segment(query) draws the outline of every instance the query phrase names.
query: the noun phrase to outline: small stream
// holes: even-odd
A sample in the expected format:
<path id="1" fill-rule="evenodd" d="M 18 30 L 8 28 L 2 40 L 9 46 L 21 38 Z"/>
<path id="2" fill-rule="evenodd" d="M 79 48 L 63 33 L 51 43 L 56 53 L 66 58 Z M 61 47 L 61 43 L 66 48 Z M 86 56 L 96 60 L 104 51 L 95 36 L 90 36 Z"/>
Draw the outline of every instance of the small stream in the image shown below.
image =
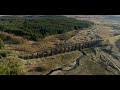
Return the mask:
<path id="1" fill-rule="evenodd" d="M 87 54 L 83 51 L 80 49 L 79 48 L 80 53 L 81 51 L 83 55 L 75 59 L 70 65 L 65 67 L 52 70 L 47 74 L 45 75 L 56 75 L 61 72 L 65 71 L 69 71 L 74 69 L 78 67 L 80 64 L 80 60 L 86 56 Z M 67 40 L 63 41 L 65 46 L 66 45 L 67 45 L 69 40 L 71 39 L 75 39 L 76 36 L 80 35 L 80 33 L 79 31 L 76 35 Z"/>
<path id="2" fill-rule="evenodd" d="M 56 75 L 61 72 L 65 71 L 69 71 L 74 69 L 77 68 L 80 64 L 80 60 L 86 56 L 87 54 L 81 50 L 78 51 L 82 52 L 83 55 L 74 60 L 69 66 L 65 67 L 52 70 L 47 74 L 45 75 Z"/>

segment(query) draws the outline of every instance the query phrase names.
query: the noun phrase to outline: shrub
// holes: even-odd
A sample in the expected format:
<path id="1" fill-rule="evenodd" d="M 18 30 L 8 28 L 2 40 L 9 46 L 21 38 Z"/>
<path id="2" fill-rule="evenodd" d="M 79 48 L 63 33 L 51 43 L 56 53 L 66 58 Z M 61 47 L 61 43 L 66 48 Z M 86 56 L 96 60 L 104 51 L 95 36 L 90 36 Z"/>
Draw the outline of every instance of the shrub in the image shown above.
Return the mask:
<path id="1" fill-rule="evenodd" d="M 5 47 L 5 45 L 1 38 L 0 39 L 0 49 L 1 49 Z"/>
<path id="2" fill-rule="evenodd" d="M 11 53 L 8 51 L 0 51 L 0 58 L 5 57 L 7 57 L 8 53 L 9 54 Z"/>
<path id="3" fill-rule="evenodd" d="M 6 58 L 8 59 L 0 60 L 0 75 L 23 75 L 24 73 L 22 65 L 22 62 L 16 58 L 8 58 L 10 59 Z"/>

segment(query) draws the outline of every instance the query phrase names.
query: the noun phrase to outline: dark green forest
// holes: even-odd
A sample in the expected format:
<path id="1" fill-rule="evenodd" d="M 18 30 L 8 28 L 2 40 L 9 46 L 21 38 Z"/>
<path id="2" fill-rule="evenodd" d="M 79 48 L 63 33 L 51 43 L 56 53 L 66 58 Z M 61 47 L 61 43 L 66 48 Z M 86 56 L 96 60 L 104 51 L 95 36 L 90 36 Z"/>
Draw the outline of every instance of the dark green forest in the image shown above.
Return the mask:
<path id="1" fill-rule="evenodd" d="M 26 38 L 31 40 L 35 40 L 35 41 L 50 35 L 59 34 L 61 34 L 72 30 L 76 30 L 80 29 L 87 28 L 91 27 L 93 24 L 93 23 L 88 21 L 78 20 L 72 18 L 68 18 L 64 16 L 50 15 L 46 16 L 29 17 L 26 16 L 22 17 L 15 16 L 9 17 L 1 17 L 0 20 L 0 31 L 1 31 L 14 34 L 20 36 L 22 36 Z"/>

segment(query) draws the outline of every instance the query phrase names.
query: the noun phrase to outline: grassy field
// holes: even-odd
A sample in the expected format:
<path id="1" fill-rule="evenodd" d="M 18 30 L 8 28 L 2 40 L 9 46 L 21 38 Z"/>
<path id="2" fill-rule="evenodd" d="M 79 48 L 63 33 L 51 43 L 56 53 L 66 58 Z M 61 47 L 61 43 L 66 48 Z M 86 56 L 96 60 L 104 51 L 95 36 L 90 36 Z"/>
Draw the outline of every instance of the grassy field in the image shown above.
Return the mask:
<path id="1" fill-rule="evenodd" d="M 27 74 L 31 74 L 34 75 L 32 74 L 44 75 L 51 71 L 52 70 L 59 68 L 64 67 L 68 65 L 72 62 L 73 62 L 75 58 L 82 55 L 83 54 L 78 51 L 74 51 L 72 52 L 71 52 L 63 54 L 52 56 L 46 58 L 36 59 L 31 60 L 27 61 L 24 62 L 26 62 L 25 65 L 25 70 Z"/>
<path id="2" fill-rule="evenodd" d="M 47 48 L 58 46 L 63 44 L 63 41 L 68 39 L 75 35 L 77 32 L 78 31 L 74 30 L 63 34 L 58 34 L 50 36 L 47 37 L 41 40 L 35 42 L 35 41 L 26 40 L 25 42 L 18 44 L 11 44 L 7 45 L 7 49 L 11 50 L 15 50 L 20 52 L 20 54 L 24 52 L 23 51 L 27 53 L 31 53 L 36 51 L 40 51 L 45 49 L 49 49 Z M 14 38 L 16 38 L 18 37 L 14 35 Z M 11 36 L 12 38 L 12 35 Z"/>
<path id="3" fill-rule="evenodd" d="M 99 52 L 96 51 L 97 55 L 94 54 L 91 50 L 87 49 L 84 51 L 90 52 L 87 54 L 89 55 L 84 58 L 80 60 L 80 65 L 76 68 L 72 70 L 68 71 L 65 71 L 61 73 L 58 74 L 61 75 L 115 75 L 113 74 L 118 73 L 117 69 L 116 69 L 109 65 L 109 62 L 105 59 L 107 58 L 102 57 L 103 59 L 104 60 L 100 59 L 100 55 L 101 56 Z"/>

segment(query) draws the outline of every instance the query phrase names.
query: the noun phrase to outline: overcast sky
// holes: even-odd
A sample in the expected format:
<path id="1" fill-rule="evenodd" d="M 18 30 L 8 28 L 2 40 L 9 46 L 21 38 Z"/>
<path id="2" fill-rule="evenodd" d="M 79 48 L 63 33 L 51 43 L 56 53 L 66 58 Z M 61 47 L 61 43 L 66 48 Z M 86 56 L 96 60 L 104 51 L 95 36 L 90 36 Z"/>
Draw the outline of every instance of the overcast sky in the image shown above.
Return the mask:
<path id="1" fill-rule="evenodd" d="M 115 17 L 120 17 L 120 15 L 105 15 L 105 16 L 115 16 Z M 1 16 L 13 16 L 13 15 L 0 15 L 0 18 Z M 23 15 L 19 15 L 19 16 L 23 16 Z M 97 15 L 93 15 L 93 16 L 97 16 Z M 27 15 L 24 15 L 24 16 L 27 16 Z M 87 16 L 89 16 L 88 14 Z M 92 15 L 90 15 L 91 17 Z M 102 15 L 100 15 L 101 17 Z M 29 16 L 29 15 L 28 15 Z M 42 15 L 41 15 L 42 16 Z M 82 15 L 83 16 L 83 15 Z M 104 16 L 104 15 L 103 15 Z"/>

